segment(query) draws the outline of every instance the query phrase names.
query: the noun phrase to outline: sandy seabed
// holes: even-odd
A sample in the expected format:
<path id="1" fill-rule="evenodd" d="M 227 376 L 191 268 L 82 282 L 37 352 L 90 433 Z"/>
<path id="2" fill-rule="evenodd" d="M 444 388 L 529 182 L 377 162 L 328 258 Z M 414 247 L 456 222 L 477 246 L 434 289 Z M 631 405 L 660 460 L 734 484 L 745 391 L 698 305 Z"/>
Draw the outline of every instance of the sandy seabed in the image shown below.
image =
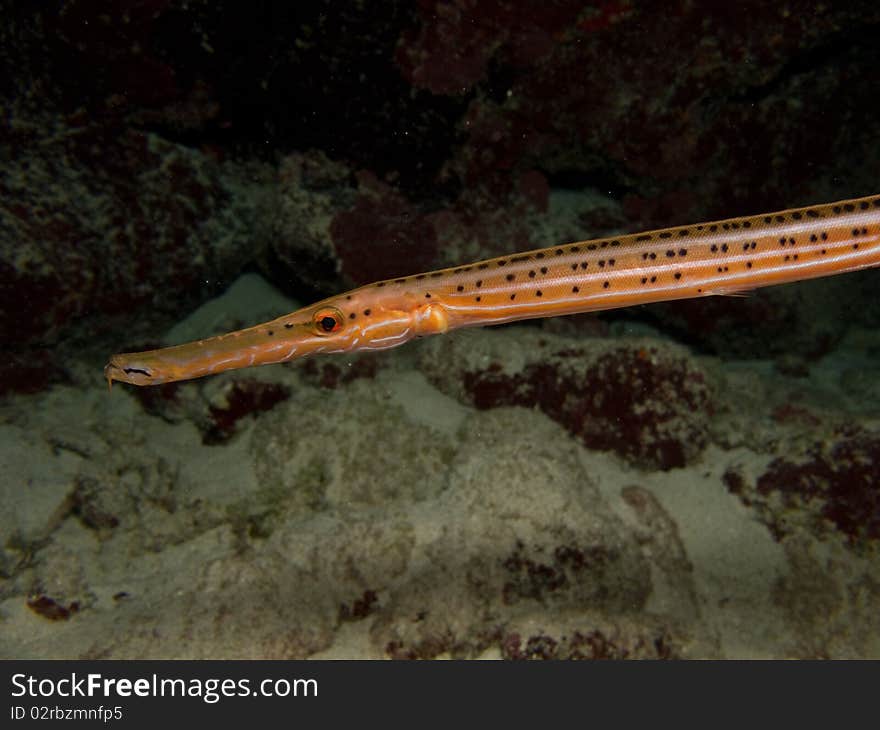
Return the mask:
<path id="1" fill-rule="evenodd" d="M 880 561 L 875 534 L 879 484 L 867 444 L 880 444 L 880 377 L 858 358 L 880 340 L 874 332 L 855 333 L 802 377 L 785 376 L 766 362 L 703 359 L 647 330 L 583 339 L 525 326 L 454 333 L 360 359 L 336 358 L 225 374 L 150 395 L 119 385 L 109 395 L 99 369 L 82 367 L 76 383 L 32 396 L 15 396 L 0 404 L 0 537 L 0 657 L 9 658 L 759 657 L 880 657 Z M 700 424 L 702 439 L 677 468 L 651 467 L 650 454 L 591 448 L 544 404 L 476 407 L 462 374 L 484 372 L 521 376 L 543 346 L 558 352 L 577 346 L 591 357 L 623 348 L 678 359 L 704 374 L 712 405 L 708 412 L 676 415 L 670 432 Z M 217 311 L 232 311 L 256 300 L 286 306 L 253 275 L 172 333 L 179 339 L 210 326 Z M 865 447 L 845 452 L 852 465 L 832 461 L 841 438 Z M 840 480 L 861 478 L 860 484 L 833 503 Z M 239 413 L 244 392 L 257 395 L 248 414 Z M 850 503 L 862 488 L 865 504 Z"/>

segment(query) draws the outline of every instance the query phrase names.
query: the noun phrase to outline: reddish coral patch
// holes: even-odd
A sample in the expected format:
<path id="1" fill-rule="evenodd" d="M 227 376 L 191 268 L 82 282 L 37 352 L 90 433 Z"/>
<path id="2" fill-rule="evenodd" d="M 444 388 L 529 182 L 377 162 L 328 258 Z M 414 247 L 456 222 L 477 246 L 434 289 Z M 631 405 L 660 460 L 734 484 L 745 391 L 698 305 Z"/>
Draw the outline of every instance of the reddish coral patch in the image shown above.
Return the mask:
<path id="1" fill-rule="evenodd" d="M 68 620 L 73 614 L 78 612 L 80 607 L 78 602 L 74 601 L 65 606 L 61 603 L 50 597 L 45 595 L 38 595 L 28 598 L 27 603 L 28 608 L 37 614 L 45 618 L 53 621 L 64 620 Z"/>
<path id="2" fill-rule="evenodd" d="M 522 599 L 544 600 L 547 594 L 562 589 L 575 580 L 575 576 L 587 570 L 602 571 L 611 559 L 607 551 L 598 547 L 584 548 L 574 545 L 564 545 L 556 548 L 552 556 L 542 562 L 526 556 L 523 545 L 518 543 L 516 549 L 502 563 L 508 577 L 502 588 L 502 599 L 505 605 L 510 605 Z"/>
<path id="3" fill-rule="evenodd" d="M 808 449 L 806 461 L 797 462 L 782 458 L 774 460 L 756 482 L 756 493 L 762 497 L 778 494 L 786 507 L 803 509 L 832 524 L 854 545 L 880 539 L 880 435 L 857 432 L 831 445 L 817 444 Z M 767 515 L 782 535 L 788 531 L 783 520 L 784 515 L 776 516 L 771 513 Z"/>
<path id="4" fill-rule="evenodd" d="M 334 246 L 341 261 L 343 272 L 356 284 L 368 283 L 380 279 L 411 274 L 417 271 L 433 268 L 437 260 L 437 240 L 435 231 L 429 220 L 399 193 L 370 174 L 365 173 L 360 176 L 360 193 L 353 207 L 337 214 L 331 223 L 330 230 Z"/>
<path id="5" fill-rule="evenodd" d="M 303 363 L 302 372 L 313 382 L 320 387 L 328 389 L 335 389 L 342 385 L 361 378 L 373 379 L 378 371 L 380 366 L 379 361 L 373 357 L 367 356 L 352 359 L 342 367 L 332 362 L 321 362 L 314 360 L 307 360 Z"/>
<path id="6" fill-rule="evenodd" d="M 410 644 L 397 640 L 388 641 L 385 647 L 386 654 L 393 659 L 429 659 L 434 658 L 443 653 L 451 651 L 455 646 L 455 640 L 450 631 Z"/>
<path id="7" fill-rule="evenodd" d="M 581 364 L 589 359 L 588 353 L 578 349 L 562 350 L 513 374 L 498 373 L 490 369 L 463 373 L 463 386 L 476 407 L 484 409 L 505 405 L 536 406 L 581 439 L 588 448 L 613 451 L 630 460 L 665 470 L 683 466 L 701 451 L 708 439 L 707 418 L 713 407 L 705 376 L 686 359 L 661 353 L 653 348 L 645 351 L 621 347 L 598 358 L 585 367 Z"/>
<path id="8" fill-rule="evenodd" d="M 227 441 L 234 433 L 237 422 L 250 414 L 268 411 L 278 403 L 287 400 L 290 395 L 289 389 L 279 384 L 261 382 L 256 380 L 240 380 L 234 382 L 226 397 L 227 404 L 223 407 L 211 406 L 210 413 L 212 424 L 203 435 L 203 442 L 208 445 L 213 445 Z"/>
<path id="9" fill-rule="evenodd" d="M 607 636 L 596 629 L 589 631 L 575 631 L 570 635 L 555 637 L 542 633 L 523 639 L 519 633 L 509 633 L 501 639 L 502 656 L 507 659 L 522 660 L 542 660 L 553 659 L 586 660 L 641 658 L 669 659 L 675 656 L 672 647 L 673 643 L 670 636 L 664 632 L 658 632 L 653 635 L 648 635 L 617 639 Z"/>
<path id="10" fill-rule="evenodd" d="M 169 406 L 176 406 L 179 402 L 179 394 L 182 383 L 176 382 L 153 386 L 133 389 L 132 392 L 146 412 L 152 415 L 163 416 L 167 413 Z"/>
<path id="11" fill-rule="evenodd" d="M 378 597 L 375 591 L 367 589 L 361 596 L 353 601 L 350 605 L 345 603 L 341 604 L 339 610 L 339 619 L 341 622 L 346 621 L 353 621 L 365 618 L 372 614 L 377 609 Z"/>

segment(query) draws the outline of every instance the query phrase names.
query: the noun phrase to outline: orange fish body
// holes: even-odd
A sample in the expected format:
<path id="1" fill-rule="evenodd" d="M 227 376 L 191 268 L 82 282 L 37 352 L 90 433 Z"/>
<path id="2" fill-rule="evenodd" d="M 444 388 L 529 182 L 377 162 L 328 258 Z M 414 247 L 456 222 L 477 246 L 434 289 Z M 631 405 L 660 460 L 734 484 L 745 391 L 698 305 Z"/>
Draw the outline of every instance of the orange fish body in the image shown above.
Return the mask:
<path id="1" fill-rule="evenodd" d="M 104 371 L 109 384 L 116 380 L 136 385 L 150 385 L 196 378 L 232 369 L 289 361 L 309 355 L 389 349 L 415 338 L 463 327 L 489 325 L 533 318 L 587 312 L 669 300 L 738 293 L 755 288 L 848 272 L 880 265 L 880 195 L 829 204 L 562 245 L 366 285 L 257 326 L 198 341 L 151 351 L 113 355 Z"/>

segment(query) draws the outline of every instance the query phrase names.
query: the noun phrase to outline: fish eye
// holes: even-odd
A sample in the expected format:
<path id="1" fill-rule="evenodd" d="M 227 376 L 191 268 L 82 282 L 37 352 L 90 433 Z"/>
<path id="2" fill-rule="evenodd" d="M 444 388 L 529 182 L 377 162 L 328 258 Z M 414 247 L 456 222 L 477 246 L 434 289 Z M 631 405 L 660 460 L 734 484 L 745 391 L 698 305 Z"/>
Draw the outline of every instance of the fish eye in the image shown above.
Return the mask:
<path id="1" fill-rule="evenodd" d="M 337 332 L 342 328 L 343 318 L 341 312 L 335 309 L 328 308 L 317 311 L 313 319 L 316 330 L 318 334 L 328 334 Z"/>

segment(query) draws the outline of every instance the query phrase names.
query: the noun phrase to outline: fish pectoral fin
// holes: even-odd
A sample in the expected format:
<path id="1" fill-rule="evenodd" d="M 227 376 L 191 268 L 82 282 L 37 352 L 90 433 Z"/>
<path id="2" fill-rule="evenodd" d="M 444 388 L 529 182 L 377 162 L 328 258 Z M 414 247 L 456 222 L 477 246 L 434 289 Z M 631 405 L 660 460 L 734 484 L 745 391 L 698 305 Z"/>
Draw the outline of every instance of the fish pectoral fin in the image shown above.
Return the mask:
<path id="1" fill-rule="evenodd" d="M 420 305 L 417 309 L 413 320 L 417 335 L 421 336 L 445 333 L 449 328 L 449 320 L 447 312 L 443 304 L 433 302 L 432 303 Z"/>

